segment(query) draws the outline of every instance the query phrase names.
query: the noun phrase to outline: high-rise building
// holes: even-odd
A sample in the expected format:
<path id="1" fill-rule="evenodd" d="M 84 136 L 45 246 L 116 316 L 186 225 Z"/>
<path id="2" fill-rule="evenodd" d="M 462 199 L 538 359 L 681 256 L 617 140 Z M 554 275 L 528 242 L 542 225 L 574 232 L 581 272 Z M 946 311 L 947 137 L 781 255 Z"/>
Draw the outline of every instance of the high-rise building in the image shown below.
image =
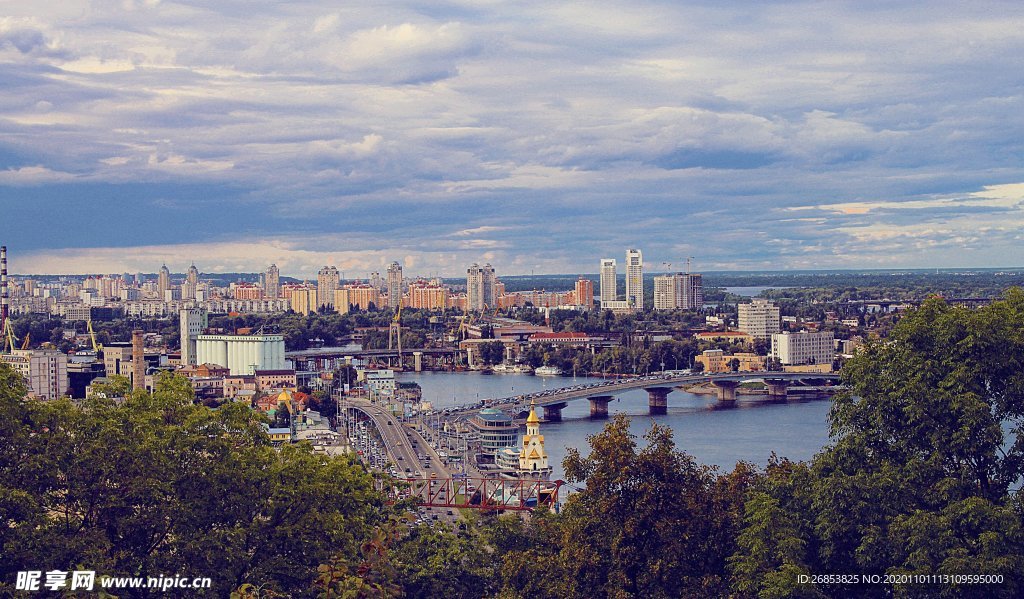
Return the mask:
<path id="1" fill-rule="evenodd" d="M 698 310 L 702 308 L 703 304 L 702 278 L 701 274 L 691 274 L 676 273 L 668 275 L 662 275 L 654 277 L 654 309 L 659 310 L 677 309 Z"/>
<path id="2" fill-rule="evenodd" d="M 467 311 L 484 311 L 491 307 L 496 307 L 495 288 L 495 270 L 489 263 L 481 266 L 474 262 L 467 270 Z"/>
<path id="3" fill-rule="evenodd" d="M 780 332 L 781 324 L 780 309 L 766 299 L 754 298 L 751 303 L 738 304 L 738 329 L 747 333 L 756 339 L 767 340 L 774 334 Z"/>
<path id="4" fill-rule="evenodd" d="M 642 254 L 640 250 L 636 249 L 628 249 L 626 253 L 626 300 L 628 306 L 637 310 L 642 310 L 644 306 L 643 263 Z"/>
<path id="5" fill-rule="evenodd" d="M 606 302 L 617 300 L 617 283 L 616 260 L 611 258 L 601 259 L 600 268 L 600 300 L 602 305 Z"/>
<path id="6" fill-rule="evenodd" d="M 702 310 L 704 300 L 701 274 L 687 274 L 682 275 L 681 287 L 682 297 L 679 307 L 688 310 Z"/>
<path id="7" fill-rule="evenodd" d="M 320 304 L 318 301 L 318 289 L 314 288 L 310 285 L 304 285 L 304 286 L 291 289 L 291 310 L 297 314 L 306 315 L 317 312 L 319 306 L 330 304 Z M 333 301 L 333 292 L 332 290 L 330 301 Z"/>
<path id="8" fill-rule="evenodd" d="M 580 276 L 575 284 L 575 299 L 576 305 L 582 306 L 588 310 L 594 307 L 594 290 L 593 282 L 589 279 Z"/>
<path id="9" fill-rule="evenodd" d="M 408 307 L 413 308 L 431 310 L 443 310 L 447 307 L 449 290 L 436 280 L 429 282 L 421 280 L 417 280 L 409 285 L 409 298 Z"/>
<path id="10" fill-rule="evenodd" d="M 384 282 L 379 272 L 372 272 L 370 275 L 369 284 L 376 289 L 381 290 L 384 288 Z"/>
<path id="11" fill-rule="evenodd" d="M 668 275 L 660 275 L 654 277 L 654 284 L 653 307 L 656 310 L 669 310 L 677 307 L 677 303 L 676 284 L 678 275 L 674 274 Z"/>
<path id="12" fill-rule="evenodd" d="M 208 327 L 208 316 L 206 310 L 202 308 L 189 308 L 181 310 L 179 314 L 181 353 L 181 365 L 197 365 L 196 342 L 197 337 Z"/>
<path id="13" fill-rule="evenodd" d="M 397 308 L 401 305 L 403 277 L 402 267 L 397 261 L 391 263 L 387 269 L 387 280 L 388 306 L 393 309 Z"/>
<path id="14" fill-rule="evenodd" d="M 366 311 L 370 309 L 371 305 L 375 308 L 379 308 L 381 304 L 380 290 L 367 283 L 357 282 L 345 285 L 344 289 L 349 293 L 347 299 L 349 306 L 355 306 L 362 310 Z"/>
<path id="15" fill-rule="evenodd" d="M 167 292 L 171 289 L 170 272 L 165 263 L 160 269 L 158 275 L 158 280 L 157 289 L 159 293 L 159 298 L 164 299 Z"/>
<path id="16" fill-rule="evenodd" d="M 333 266 L 325 266 L 318 272 L 317 287 L 317 308 L 327 306 L 331 306 L 334 298 L 334 291 L 340 288 L 340 274 L 337 268 Z"/>
<path id="17" fill-rule="evenodd" d="M 277 298 L 281 297 L 281 292 L 279 270 L 276 264 L 271 264 L 266 271 L 264 279 L 264 288 L 265 296 L 269 298 Z"/>

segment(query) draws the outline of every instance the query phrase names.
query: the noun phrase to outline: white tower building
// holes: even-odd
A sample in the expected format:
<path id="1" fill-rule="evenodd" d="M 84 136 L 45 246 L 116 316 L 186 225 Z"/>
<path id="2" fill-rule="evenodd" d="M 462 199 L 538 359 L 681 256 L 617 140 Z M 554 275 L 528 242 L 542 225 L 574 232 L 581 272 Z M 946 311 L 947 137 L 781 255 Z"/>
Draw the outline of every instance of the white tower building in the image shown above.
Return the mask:
<path id="1" fill-rule="evenodd" d="M 626 302 L 629 307 L 638 310 L 642 310 L 644 306 L 643 265 L 642 252 L 637 249 L 628 249 L 626 253 Z"/>

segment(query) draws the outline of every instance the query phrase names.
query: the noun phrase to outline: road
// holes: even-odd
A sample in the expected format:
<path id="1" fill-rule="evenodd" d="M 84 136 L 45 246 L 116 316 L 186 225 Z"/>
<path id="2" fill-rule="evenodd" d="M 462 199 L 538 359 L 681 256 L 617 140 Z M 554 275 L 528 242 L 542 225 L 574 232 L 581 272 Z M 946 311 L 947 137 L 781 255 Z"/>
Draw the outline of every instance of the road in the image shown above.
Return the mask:
<path id="1" fill-rule="evenodd" d="M 357 408 L 369 416 L 380 433 L 383 444 L 399 471 L 399 477 L 430 479 L 431 483 L 421 483 L 421 495 L 433 494 L 434 499 L 446 499 L 437 495 L 438 491 L 443 494 L 441 482 L 450 478 L 451 474 L 435 451 L 416 430 L 398 420 L 390 411 L 367 400 L 351 399 L 342 404 L 342 409 L 349 407 Z M 449 510 L 433 510 L 427 507 L 426 511 L 429 515 L 453 521 L 458 518 Z M 420 460 L 423 455 L 426 459 Z"/>

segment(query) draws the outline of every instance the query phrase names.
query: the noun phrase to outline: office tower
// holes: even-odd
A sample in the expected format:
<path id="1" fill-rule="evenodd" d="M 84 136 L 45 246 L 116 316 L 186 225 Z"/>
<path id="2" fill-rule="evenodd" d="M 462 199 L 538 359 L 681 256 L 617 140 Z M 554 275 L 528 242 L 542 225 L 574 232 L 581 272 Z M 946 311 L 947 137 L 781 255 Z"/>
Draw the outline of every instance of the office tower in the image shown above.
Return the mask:
<path id="1" fill-rule="evenodd" d="M 318 309 L 325 306 L 332 306 L 334 291 L 340 288 L 340 274 L 337 268 L 333 266 L 325 266 L 318 272 L 317 287 L 317 296 L 318 300 L 316 305 Z"/>
<path id="2" fill-rule="evenodd" d="M 388 306 L 393 309 L 398 308 L 401 303 L 402 295 L 402 287 L 403 279 L 402 266 L 397 262 L 392 262 L 387 269 L 387 280 Z"/>
<path id="3" fill-rule="evenodd" d="M 493 266 L 488 263 L 481 267 L 476 262 L 467 269 L 467 311 L 483 311 L 489 308 L 496 307 L 495 288 L 495 272 Z"/>
<path id="4" fill-rule="evenodd" d="M 160 269 L 158 275 L 158 283 L 157 287 L 160 299 L 164 300 L 167 293 L 171 288 L 170 277 L 170 273 L 168 268 L 165 263 Z"/>
<path id="5" fill-rule="evenodd" d="M 266 270 L 264 278 L 264 293 L 266 298 L 277 298 L 281 297 L 280 279 L 279 270 L 276 264 L 271 264 Z"/>
<path id="6" fill-rule="evenodd" d="M 576 305 L 582 306 L 587 309 L 593 308 L 594 302 L 594 296 L 593 281 L 580 276 L 576 282 L 575 287 L 575 295 Z"/>
<path id="7" fill-rule="evenodd" d="M 181 357 L 180 361 L 182 365 L 197 365 L 196 339 L 208 326 L 208 316 L 206 310 L 202 308 L 188 308 L 181 310 L 179 314 Z"/>
<path id="8" fill-rule="evenodd" d="M 617 284 L 616 259 L 607 258 L 601 259 L 600 268 L 600 299 L 602 303 L 617 300 Z"/>
<path id="9" fill-rule="evenodd" d="M 780 332 L 781 321 L 779 308 L 766 299 L 756 298 L 750 303 L 738 304 L 738 329 L 747 333 L 757 339 L 766 340 L 770 339 L 772 334 Z"/>
<path id="10" fill-rule="evenodd" d="M 641 251 L 637 249 L 628 249 L 626 253 L 626 300 L 629 307 L 638 310 L 642 310 L 644 306 L 643 273 L 643 261 Z"/>

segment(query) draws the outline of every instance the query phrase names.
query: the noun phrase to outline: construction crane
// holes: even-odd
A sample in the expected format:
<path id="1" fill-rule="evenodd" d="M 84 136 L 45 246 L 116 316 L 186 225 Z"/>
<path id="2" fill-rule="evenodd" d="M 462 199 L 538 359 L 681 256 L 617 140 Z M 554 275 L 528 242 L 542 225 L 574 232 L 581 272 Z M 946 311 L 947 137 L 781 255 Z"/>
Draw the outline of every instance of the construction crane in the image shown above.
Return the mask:
<path id="1" fill-rule="evenodd" d="M 102 351 L 103 347 L 102 345 L 97 343 L 96 336 L 91 323 L 91 320 L 87 320 L 87 329 L 90 336 L 91 343 L 93 351 L 98 354 Z"/>
<path id="2" fill-rule="evenodd" d="M 26 350 L 29 348 L 30 340 L 30 332 L 27 332 L 25 337 L 20 348 L 22 350 Z"/>
<path id="3" fill-rule="evenodd" d="M 4 323 L 4 342 L 3 353 L 12 353 L 17 346 L 17 339 L 14 334 L 10 318 Z"/>
<path id="4" fill-rule="evenodd" d="M 690 274 L 691 262 L 694 258 L 695 257 L 687 257 L 686 260 L 686 274 L 688 275 Z"/>
<path id="5" fill-rule="evenodd" d="M 662 262 L 662 265 L 666 267 L 666 272 L 667 272 L 671 273 L 672 269 L 672 263 L 670 262 Z"/>

